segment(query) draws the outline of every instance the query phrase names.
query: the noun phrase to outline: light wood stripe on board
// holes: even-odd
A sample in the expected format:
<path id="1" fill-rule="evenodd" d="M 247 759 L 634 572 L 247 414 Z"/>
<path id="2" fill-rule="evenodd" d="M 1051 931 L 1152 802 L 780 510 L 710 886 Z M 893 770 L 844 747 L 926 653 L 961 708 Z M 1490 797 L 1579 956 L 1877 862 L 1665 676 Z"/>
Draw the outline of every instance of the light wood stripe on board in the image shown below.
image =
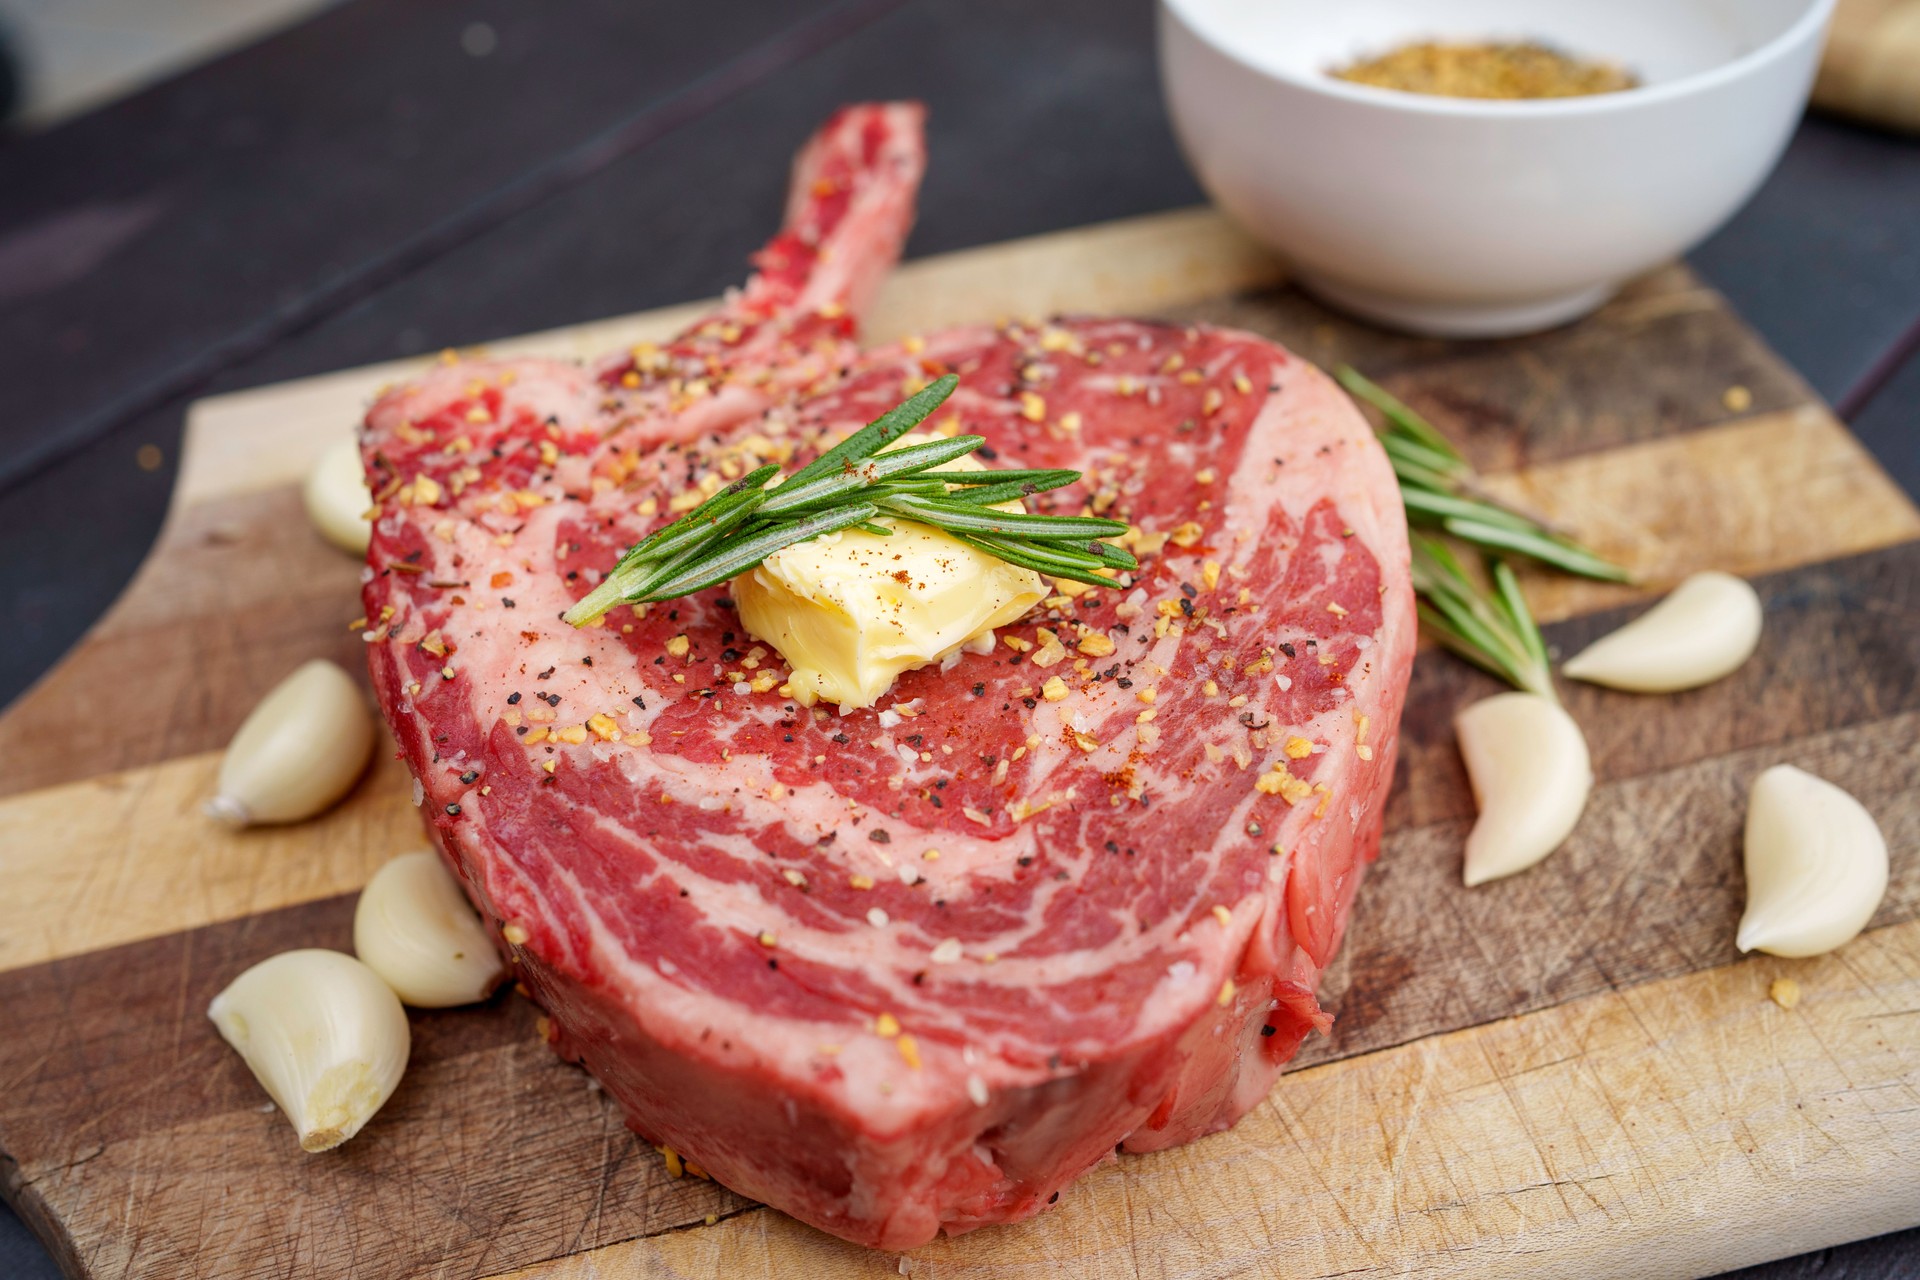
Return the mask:
<path id="1" fill-rule="evenodd" d="M 378 867 L 398 853 L 427 846 L 407 774 L 383 737 L 372 768 L 349 800 L 308 823 L 235 832 L 204 816 L 200 808 L 213 792 L 221 754 L 209 753 L 0 800 L 0 830 L 32 833 L 32 839 L 8 841 L 5 887 L 11 901 L 31 908 L 10 910 L 0 931 L 0 972 L 358 890 Z"/>
<path id="2" fill-rule="evenodd" d="M 1487 477 L 1488 488 L 1562 526 L 1632 569 L 1643 580 L 1639 587 L 1620 587 L 1538 570 L 1525 574 L 1528 599 L 1544 622 L 1609 608 L 1650 590 L 1663 591 L 1690 573 L 1709 567 L 1746 576 L 1842 556 L 1920 537 L 1920 512 L 1852 434 L 1822 407 L 1809 406 Z"/>

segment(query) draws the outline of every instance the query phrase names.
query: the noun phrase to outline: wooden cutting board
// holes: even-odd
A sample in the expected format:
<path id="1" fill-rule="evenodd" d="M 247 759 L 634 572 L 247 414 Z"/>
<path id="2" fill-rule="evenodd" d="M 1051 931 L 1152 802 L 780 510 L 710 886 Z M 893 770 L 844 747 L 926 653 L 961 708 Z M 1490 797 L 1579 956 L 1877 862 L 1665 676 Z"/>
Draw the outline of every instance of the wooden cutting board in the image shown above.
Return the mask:
<path id="1" fill-rule="evenodd" d="M 347 804 L 306 826 L 231 835 L 198 816 L 226 738 L 265 689 L 313 655 L 358 664 L 356 564 L 321 544 L 305 523 L 294 482 L 398 367 L 336 375 L 204 402 L 193 411 L 174 514 L 138 580 L 67 661 L 0 719 L 0 857 L 9 908 L 0 919 L 0 1179 L 74 1276 L 797 1276 L 1058 1277 L 1694 1275 L 1920 1223 L 1920 514 L 1807 389 L 1684 267 L 1654 272 L 1582 324 L 1523 340 L 1469 344 L 1400 338 L 1339 318 L 1282 284 L 1275 266 L 1206 211 L 1097 227 L 908 265 L 878 310 L 875 338 L 942 323 L 1069 309 L 1135 311 L 1248 326 L 1323 364 L 1351 360 L 1428 413 L 1507 489 L 1640 568 L 1654 589 L 1705 566 L 1752 576 L 1766 601 L 1768 628 L 1757 658 L 1718 686 L 1658 700 L 1570 686 L 1567 705 L 1588 731 L 1600 783 L 1568 847 L 1533 872 L 1470 892 L 1459 886 L 1460 845 L 1472 808 L 1448 719 L 1493 683 L 1436 651 L 1418 660 L 1385 847 L 1324 993 L 1340 1020 L 1235 1130 L 1174 1151 L 1117 1160 L 1087 1176 L 1042 1218 L 886 1256 L 845 1245 L 700 1179 L 672 1178 L 588 1079 L 536 1043 L 533 1007 L 510 994 L 481 1009 L 417 1015 L 410 1073 L 377 1121 L 343 1150 L 308 1157 L 203 1015 L 210 996 L 249 963 L 289 946 L 349 947 L 353 893 L 385 858 L 423 843 L 403 770 L 385 752 Z M 1832 957 L 1795 963 L 1735 953 L 1742 798 L 1755 772 L 1791 760 L 1850 789 L 1879 817 L 1894 852 L 1892 888 L 1872 930 Z M 1636 602 L 1630 590 L 1540 577 L 1528 591 L 1563 651 L 1615 625 Z M 513 341 L 518 349 L 588 351 L 673 329 L 684 309 Z M 1791 1009 L 1768 998 L 1783 977 L 1802 992 Z"/>

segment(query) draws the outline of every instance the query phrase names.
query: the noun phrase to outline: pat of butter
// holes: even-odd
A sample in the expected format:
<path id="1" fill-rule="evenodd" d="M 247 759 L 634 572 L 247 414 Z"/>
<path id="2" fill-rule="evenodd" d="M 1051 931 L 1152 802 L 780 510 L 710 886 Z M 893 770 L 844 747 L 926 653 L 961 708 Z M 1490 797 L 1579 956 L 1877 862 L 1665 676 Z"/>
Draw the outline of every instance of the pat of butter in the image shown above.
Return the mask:
<path id="1" fill-rule="evenodd" d="M 754 636 L 777 649 L 793 672 L 789 683 L 795 701 L 807 707 L 824 700 L 848 709 L 872 706 L 902 673 L 938 662 L 976 642 L 991 647 L 993 630 L 1019 617 L 1047 594 L 1046 582 L 1037 573 L 1008 563 L 922 523 L 885 517 L 876 522 L 894 530 L 887 537 L 851 528 L 784 549 L 732 583 L 740 621 Z M 905 445 L 930 438 L 915 432 L 899 441 Z M 967 467 L 973 460 L 964 457 L 948 467 Z M 1017 511 L 1022 505 L 1014 502 L 999 509 Z"/>

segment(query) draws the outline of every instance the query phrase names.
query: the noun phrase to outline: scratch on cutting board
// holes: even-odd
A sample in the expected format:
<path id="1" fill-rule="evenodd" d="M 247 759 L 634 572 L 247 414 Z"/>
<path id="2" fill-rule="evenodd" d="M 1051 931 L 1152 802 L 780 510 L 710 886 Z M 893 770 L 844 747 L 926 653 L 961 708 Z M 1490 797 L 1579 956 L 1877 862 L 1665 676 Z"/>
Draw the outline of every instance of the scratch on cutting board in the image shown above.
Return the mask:
<path id="1" fill-rule="evenodd" d="M 1132 1194 L 1133 1180 L 1123 1167 L 1118 1180 L 1121 1191 L 1123 1208 L 1127 1220 L 1129 1260 L 1134 1280 L 1141 1280 L 1144 1276 L 1141 1263 L 1140 1250 L 1141 1232 L 1136 1218 L 1134 1202 Z"/>
<path id="2" fill-rule="evenodd" d="M 1512 1113 L 1524 1132 L 1545 1176 L 1544 1180 L 1519 1189 L 1554 1188 L 1567 1221 L 1577 1221 L 1580 1215 L 1566 1198 L 1565 1181 L 1554 1167 L 1550 1153 L 1552 1144 L 1541 1139 L 1513 1081 L 1503 1070 L 1491 1052 L 1487 1041 L 1482 1039 L 1475 1046 L 1500 1088 Z M 1520 1220 L 1515 1240 L 1516 1245 L 1525 1238 L 1528 1227 L 1525 1202 L 1516 1198 L 1509 1201 Z M 1608 1212 L 1600 1205 L 1603 1216 Z"/>
<path id="3" fill-rule="evenodd" d="M 1310 1150 L 1292 1107 L 1284 1098 L 1282 1089 L 1272 1095 L 1276 1113 L 1288 1138 L 1300 1156 L 1299 1166 L 1309 1171 L 1337 1212 L 1350 1238 L 1361 1246 L 1373 1267 L 1385 1268 L 1387 1264 L 1374 1247 L 1371 1239 L 1365 1234 L 1349 1212 L 1344 1201 L 1328 1179 L 1315 1152 Z"/>
<path id="4" fill-rule="evenodd" d="M 1404 1121 L 1397 1136 L 1389 1139 L 1388 1160 L 1391 1194 L 1396 1220 L 1400 1217 L 1405 1154 L 1421 1121 L 1424 1106 L 1430 1094 L 1435 1065 L 1431 1047 L 1423 1042 L 1419 1047 L 1419 1068 L 1409 1097 L 1405 1101 Z"/>

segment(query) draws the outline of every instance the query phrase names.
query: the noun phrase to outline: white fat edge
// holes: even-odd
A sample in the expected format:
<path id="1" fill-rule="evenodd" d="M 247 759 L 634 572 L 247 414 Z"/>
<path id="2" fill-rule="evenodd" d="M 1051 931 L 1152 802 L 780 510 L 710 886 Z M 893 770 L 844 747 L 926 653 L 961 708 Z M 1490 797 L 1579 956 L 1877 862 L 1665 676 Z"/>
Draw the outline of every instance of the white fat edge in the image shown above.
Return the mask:
<path id="1" fill-rule="evenodd" d="M 1330 496 L 1315 481 L 1315 471 L 1324 482 L 1325 469 L 1302 466 L 1242 466 L 1234 472 L 1226 504 L 1227 528 L 1251 528 L 1256 535 L 1236 549 L 1232 565 L 1243 566 L 1257 546 L 1268 512 L 1277 505 L 1299 522 L 1321 498 L 1331 496 L 1341 517 L 1378 561 L 1384 582 L 1405 559 L 1404 517 L 1389 467 L 1361 416 L 1320 371 L 1296 359 L 1271 374 L 1280 392 L 1270 393 L 1255 422 L 1247 444 L 1248 457 L 1314 458 L 1322 447 L 1329 447 L 1338 485 Z M 1381 700 L 1373 695 L 1394 656 L 1378 638 L 1397 635 L 1403 648 L 1411 648 L 1413 621 L 1403 596 L 1391 593 L 1384 601 L 1380 633 L 1355 638 L 1361 661 L 1343 677 L 1347 698 L 1320 720 L 1328 722 L 1295 729 L 1311 741 L 1350 741 L 1354 706 L 1363 706 L 1379 727 Z M 1326 638 L 1293 629 L 1273 633 L 1268 643 L 1287 642 L 1304 651 L 1304 641 Z M 1338 558 L 1339 543 L 1328 543 L 1322 553 Z M 1332 631 L 1342 630 L 1342 620 L 1329 613 Z M 1347 723 L 1344 737 L 1338 727 L 1343 718 Z"/>
<path id="2" fill-rule="evenodd" d="M 992 326 L 974 325 L 944 328 L 924 337 L 925 347 L 923 351 L 909 354 L 898 348 L 889 348 L 889 355 L 898 350 L 903 375 L 920 377 L 921 361 L 937 362 L 951 366 L 959 363 L 961 357 L 971 356 L 984 347 L 1003 341 L 1000 331 Z M 982 395 L 963 382 L 956 390 L 955 397 L 966 396 L 975 398 L 968 402 L 980 405 L 1005 403 L 1001 397 Z M 936 413 L 936 420 L 945 413 Z"/>
<path id="3" fill-rule="evenodd" d="M 503 402 L 511 409 L 527 408 L 538 420 L 582 421 L 593 416 L 600 390 L 586 370 L 576 362 L 538 357 L 522 357 L 503 359 L 468 359 L 432 365 L 397 391 L 396 396 L 376 406 L 380 431 L 388 429 L 390 420 L 411 419 L 417 421 L 445 408 L 448 402 L 468 397 L 472 384 L 503 391 Z"/>

